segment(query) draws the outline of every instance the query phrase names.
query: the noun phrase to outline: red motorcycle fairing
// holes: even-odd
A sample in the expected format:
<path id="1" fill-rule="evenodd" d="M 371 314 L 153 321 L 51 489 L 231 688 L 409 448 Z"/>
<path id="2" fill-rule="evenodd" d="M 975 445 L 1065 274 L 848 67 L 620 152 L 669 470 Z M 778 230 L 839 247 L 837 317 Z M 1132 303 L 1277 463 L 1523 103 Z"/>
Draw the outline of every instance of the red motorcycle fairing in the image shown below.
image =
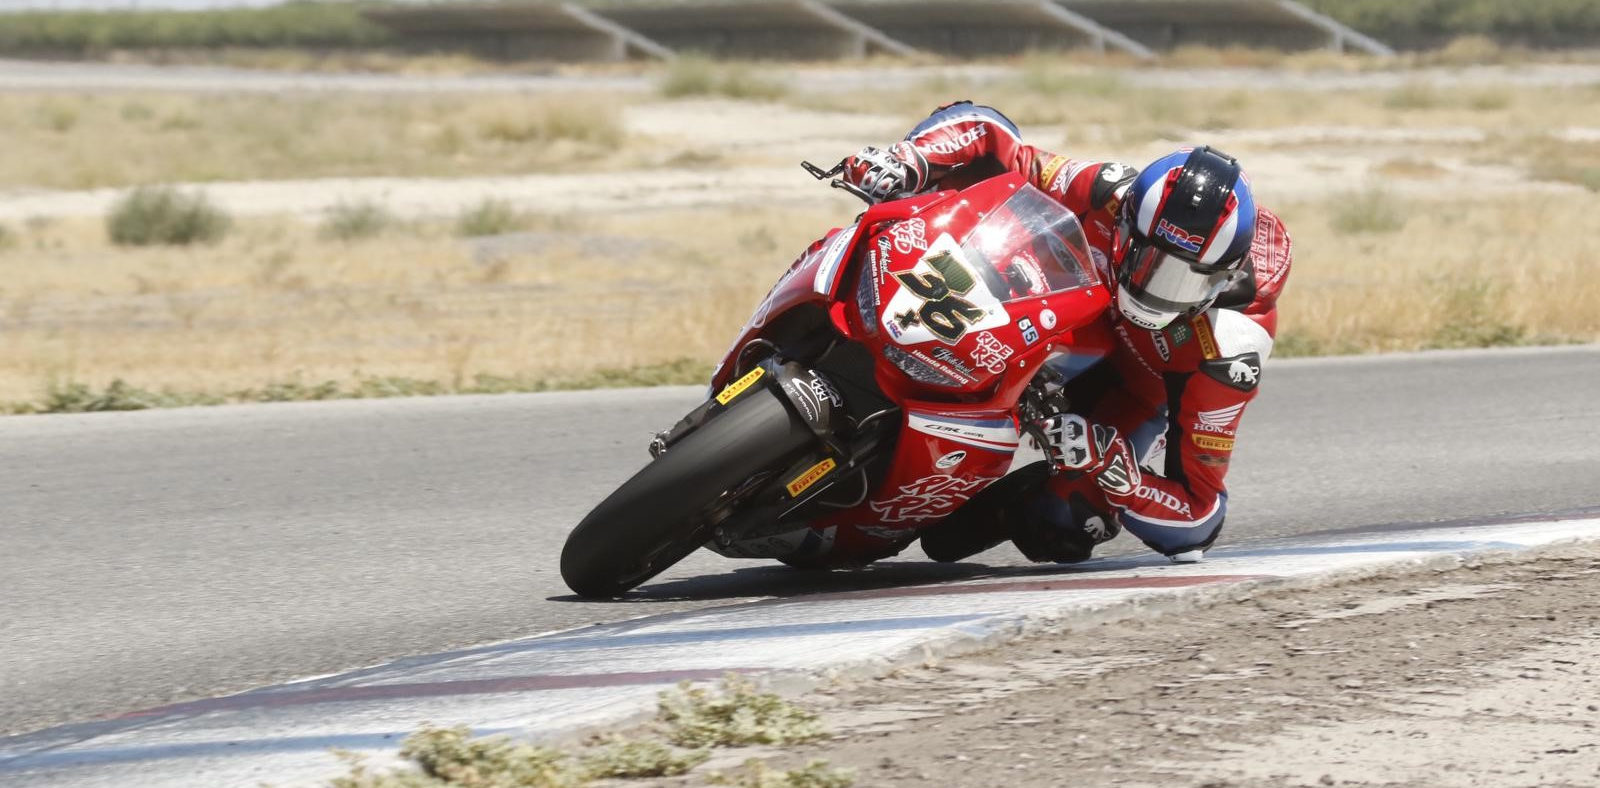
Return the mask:
<path id="1" fill-rule="evenodd" d="M 813 244 L 781 275 L 758 306 L 712 375 L 711 390 L 719 390 L 731 380 L 736 371 L 743 372 L 738 365 L 738 357 L 751 341 L 761 338 L 776 317 L 807 304 L 826 310 L 841 303 L 837 298 L 837 292 L 851 261 L 856 257 L 864 230 L 888 222 L 898 221 L 912 216 L 924 205 L 940 202 L 957 192 L 944 191 L 871 206 L 851 225 L 831 231 Z"/>
<path id="2" fill-rule="evenodd" d="M 889 555 L 910 539 L 915 529 L 943 518 L 1009 470 L 1021 436 L 1015 408 L 1027 384 L 1047 361 L 1081 370 L 1109 352 L 1116 340 L 1103 319 L 1111 296 L 1091 260 L 1075 217 L 1032 187 L 1019 175 L 1007 174 L 959 191 L 946 191 L 872 206 L 855 225 L 830 233 L 801 256 L 772 288 L 713 377 L 715 391 L 745 369 L 738 356 L 788 313 L 806 307 L 827 315 L 837 333 L 872 350 L 877 387 L 899 406 L 901 424 L 894 455 L 881 481 L 855 505 L 831 512 L 808 523 L 847 549 L 841 559 L 873 560 L 873 550 Z M 1063 240 L 1048 233 L 1007 231 L 1007 208 L 1024 204 L 1060 223 Z M 999 226 L 998 235 L 1050 242 L 1050 248 L 1006 247 L 998 263 L 974 238 Z M 792 496 L 827 479 L 833 465 L 824 459 L 790 482 Z M 1021 265 L 1026 275 L 1013 280 L 1003 266 Z"/>

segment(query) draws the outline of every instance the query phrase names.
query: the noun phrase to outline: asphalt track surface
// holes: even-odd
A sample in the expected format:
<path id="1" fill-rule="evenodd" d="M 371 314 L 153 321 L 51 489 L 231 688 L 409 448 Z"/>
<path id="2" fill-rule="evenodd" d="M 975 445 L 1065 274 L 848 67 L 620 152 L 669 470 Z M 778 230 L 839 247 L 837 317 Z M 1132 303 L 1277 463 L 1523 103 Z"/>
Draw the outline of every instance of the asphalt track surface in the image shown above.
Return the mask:
<path id="1" fill-rule="evenodd" d="M 508 396 L 316 403 L 0 419 L 0 731 L 17 732 L 379 662 L 390 658 L 580 625 L 770 596 L 980 576 L 993 566 L 1021 563 L 1006 545 L 961 566 L 932 565 L 916 550 L 866 572 L 815 574 L 699 553 L 624 602 L 579 602 L 566 595 L 555 560 L 569 526 L 645 460 L 645 440 L 697 401 L 699 390 L 675 388 Z M 1600 504 L 1600 346 L 1274 362 L 1246 418 L 1230 483 L 1234 503 L 1223 542 L 1384 524 L 1590 508 Z"/>

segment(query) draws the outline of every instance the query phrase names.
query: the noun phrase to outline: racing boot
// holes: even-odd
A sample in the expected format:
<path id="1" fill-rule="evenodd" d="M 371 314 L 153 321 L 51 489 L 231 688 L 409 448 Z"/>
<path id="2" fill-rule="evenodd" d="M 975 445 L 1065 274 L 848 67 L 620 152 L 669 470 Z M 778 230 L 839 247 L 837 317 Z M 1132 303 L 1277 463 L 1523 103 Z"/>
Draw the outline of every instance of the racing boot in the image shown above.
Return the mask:
<path id="1" fill-rule="evenodd" d="M 1074 563 L 1087 560 L 1096 546 L 1110 540 L 1120 533 L 1121 528 L 1114 516 L 1107 510 L 1095 507 L 1083 493 L 1071 490 L 1065 500 L 1052 494 L 1036 495 L 1013 525 L 1012 541 L 1023 555 L 1034 562 Z"/>
<path id="2" fill-rule="evenodd" d="M 946 518 L 919 531 L 921 546 L 928 558 L 941 562 L 955 562 L 985 551 L 1013 537 L 1011 523 L 1020 518 L 1032 499 L 1039 496 L 1050 477 L 1049 463 L 1041 461 L 1020 468 L 985 488 Z"/>

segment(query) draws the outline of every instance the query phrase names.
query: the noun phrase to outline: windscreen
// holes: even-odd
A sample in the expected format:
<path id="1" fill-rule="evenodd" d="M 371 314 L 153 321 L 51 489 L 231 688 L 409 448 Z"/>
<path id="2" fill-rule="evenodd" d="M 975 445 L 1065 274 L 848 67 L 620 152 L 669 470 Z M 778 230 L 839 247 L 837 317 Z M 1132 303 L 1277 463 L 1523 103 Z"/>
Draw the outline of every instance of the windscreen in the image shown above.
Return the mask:
<path id="1" fill-rule="evenodd" d="M 1073 290 L 1100 284 L 1081 225 L 1076 217 L 1059 203 L 1031 185 L 1024 185 L 1003 204 L 980 221 L 961 244 L 965 257 L 981 275 L 990 293 L 1003 302 Z"/>

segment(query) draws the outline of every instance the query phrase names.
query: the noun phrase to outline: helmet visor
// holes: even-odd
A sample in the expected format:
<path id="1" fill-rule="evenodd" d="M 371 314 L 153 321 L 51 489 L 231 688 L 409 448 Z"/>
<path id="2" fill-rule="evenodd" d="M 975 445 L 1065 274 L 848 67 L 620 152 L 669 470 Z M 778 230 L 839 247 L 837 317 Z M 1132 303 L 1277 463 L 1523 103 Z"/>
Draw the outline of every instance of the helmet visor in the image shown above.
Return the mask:
<path id="1" fill-rule="evenodd" d="M 1120 281 L 1122 298 L 1131 298 L 1152 311 L 1177 314 L 1208 305 L 1233 278 L 1233 270 L 1229 268 L 1218 270 L 1196 270 L 1196 266 L 1188 260 L 1172 255 L 1153 245 L 1134 241 L 1123 261 Z"/>

